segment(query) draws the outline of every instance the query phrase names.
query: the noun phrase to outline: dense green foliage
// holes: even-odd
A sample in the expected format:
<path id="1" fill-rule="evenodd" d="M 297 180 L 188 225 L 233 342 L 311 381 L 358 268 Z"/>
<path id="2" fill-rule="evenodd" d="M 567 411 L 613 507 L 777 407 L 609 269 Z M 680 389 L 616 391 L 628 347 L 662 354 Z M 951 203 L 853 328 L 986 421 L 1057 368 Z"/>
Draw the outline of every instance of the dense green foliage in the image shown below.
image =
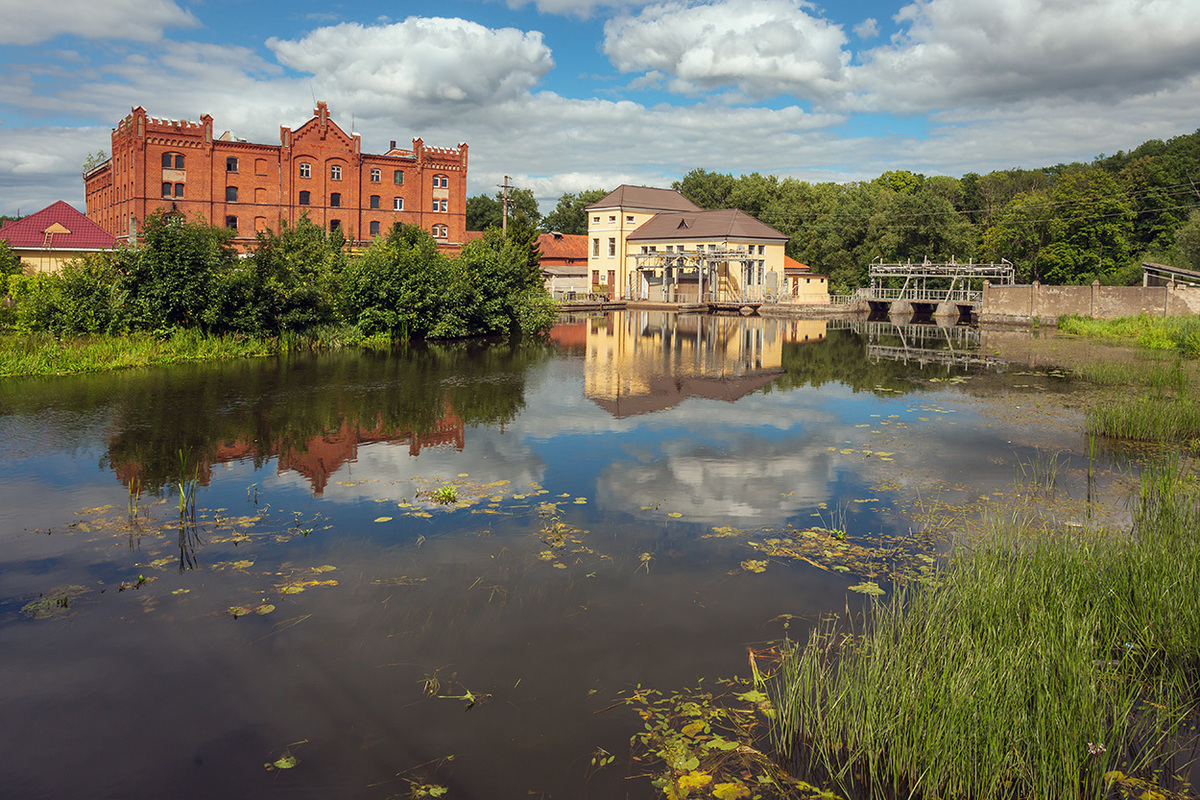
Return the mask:
<path id="1" fill-rule="evenodd" d="M 787 254 L 828 275 L 834 292 L 865 285 L 871 261 L 1008 260 L 1016 266 L 1019 280 L 1063 284 L 1101 283 L 1124 284 L 1139 282 L 1142 259 L 1200 270 L 1200 215 L 1193 211 L 1200 203 L 1193 183 L 1200 179 L 1200 135 L 1199 131 L 1165 141 L 1149 141 L 1131 152 L 1099 157 L 1089 164 L 1064 164 L 1038 169 L 1014 169 L 988 173 L 929 177 L 903 170 L 889 171 L 872 181 L 816 184 L 754 173 L 737 177 L 697 168 L 672 185 L 703 208 L 739 208 L 790 236 Z"/>
<path id="2" fill-rule="evenodd" d="M 541 280 L 535 230 L 518 219 L 507 237 L 493 231 L 466 246 L 458 258 L 445 255 L 426 231 L 401 225 L 360 254 L 349 253 L 340 231 L 327 232 L 305 219 L 278 232 L 261 233 L 252 252 L 243 259 L 229 245 L 229 231 L 167 214 L 154 214 L 145 221 L 140 245 L 69 262 L 59 273 L 12 277 L 9 281 L 15 304 L 15 328 L 23 334 L 49 333 L 57 336 L 148 333 L 164 338 L 181 329 L 207 334 L 258 337 L 309 336 L 323 341 L 381 336 L 396 338 L 450 338 L 541 331 L 549 326 L 554 311 Z"/>
<path id="3" fill-rule="evenodd" d="M 503 229 L 503 192 L 498 192 L 492 197 L 481 195 L 468 198 L 466 208 L 466 228 L 471 231 L 483 231 L 493 227 L 497 229 Z M 518 220 L 530 226 L 536 226 L 541 217 L 536 198 L 531 190 L 510 187 L 508 195 L 509 207 L 509 225 Z"/>
<path id="4" fill-rule="evenodd" d="M 586 235 L 588 229 L 587 206 L 598 201 L 608 194 L 608 190 L 600 189 L 582 191 L 577 194 L 567 193 L 560 197 L 554 210 L 545 216 L 541 222 L 541 229 L 545 232 L 556 231 L 560 233 L 572 235 Z"/>

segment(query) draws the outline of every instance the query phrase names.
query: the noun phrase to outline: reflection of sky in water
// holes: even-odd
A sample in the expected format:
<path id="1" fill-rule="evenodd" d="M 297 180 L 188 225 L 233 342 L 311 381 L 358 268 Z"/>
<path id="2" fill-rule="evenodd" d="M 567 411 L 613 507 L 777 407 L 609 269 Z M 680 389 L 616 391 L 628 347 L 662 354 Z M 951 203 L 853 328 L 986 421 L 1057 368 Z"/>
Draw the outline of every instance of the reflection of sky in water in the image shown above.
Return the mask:
<path id="1" fill-rule="evenodd" d="M 12 444 L 0 463 L 0 717 L 23 722 L 0 729 L 0 795 L 19 797 L 389 797 L 408 789 L 395 773 L 454 753 L 456 762 L 431 775 L 461 798 L 654 796 L 654 790 L 615 769 L 585 780 L 584 769 L 596 746 L 622 757 L 641 722 L 621 709 L 595 715 L 634 683 L 671 690 L 744 670 L 746 644 L 779 637 L 778 614 L 798 614 L 794 636 L 819 614 L 860 600 L 845 591 L 852 579 L 798 563 L 774 563 L 760 576 L 737 570 L 753 552 L 739 539 L 701 539 L 713 527 L 808 526 L 817 512 L 872 495 L 885 508 L 895 496 L 868 488 L 884 481 L 908 488 L 964 484 L 977 494 L 1012 482 L 1015 458 L 1034 447 L 1081 452 L 1078 419 L 1016 418 L 962 386 L 883 397 L 838 383 L 749 393 L 733 402 L 689 396 L 659 411 L 617 418 L 585 395 L 584 356 L 536 360 L 504 374 L 522 395 L 503 424 L 463 423 L 461 440 L 415 447 L 411 430 L 381 426 L 369 410 L 402 394 L 408 376 L 386 360 L 341 356 L 294 361 L 297 371 L 326 369 L 345 383 L 330 399 L 311 391 L 290 371 L 275 376 L 269 363 L 146 373 L 158 381 L 179 374 L 179 397 L 220 385 L 212 431 L 279 438 L 295 450 L 317 430 L 338 431 L 338 413 L 301 428 L 293 421 L 314 409 L 366 409 L 359 426 L 373 434 L 332 462 L 320 496 L 309 476 L 270 455 L 258 469 L 244 452 L 253 442 L 224 440 L 197 495 L 202 517 L 262 517 L 249 540 L 234 541 L 217 529 L 201 531 L 196 569 L 180 572 L 172 487 L 145 515 L 168 523 L 163 533 L 132 537 L 116 531 L 67 528 L 81 508 L 113 504 L 119 517 L 129 493 L 113 471 L 155 456 L 169 467 L 191 425 L 161 426 L 151 410 L 126 407 L 140 380 L 63 379 L 0 413 L 0 429 Z M 499 504 L 408 517 L 397 503 L 437 480 L 454 480 L 509 483 Z M 27 621 L 18 609 L 36 594 L 67 583 L 90 588 L 67 621 Z M 578 530 L 579 549 L 548 563 L 536 503 L 557 499 L 561 519 Z M 319 565 L 332 565 L 338 585 L 285 595 L 280 583 Z M 432 674 L 445 681 L 442 694 L 487 693 L 494 699 L 464 713 L 461 702 L 424 697 L 420 686 Z M 286 743 L 301 741 L 301 767 L 287 775 L 262 769 Z M 877 531 L 896 523 L 854 507 L 856 525 Z M 270 602 L 276 611 L 233 618 L 224 609 Z M 58 388 L 72 389 L 90 411 L 65 411 Z M 141 574 L 153 580 L 140 589 L 118 589 Z M 533 483 L 547 494 L 514 500 Z M 455 367 L 435 374 L 458 386 Z M 109 451 L 124 432 L 118 465 Z"/>

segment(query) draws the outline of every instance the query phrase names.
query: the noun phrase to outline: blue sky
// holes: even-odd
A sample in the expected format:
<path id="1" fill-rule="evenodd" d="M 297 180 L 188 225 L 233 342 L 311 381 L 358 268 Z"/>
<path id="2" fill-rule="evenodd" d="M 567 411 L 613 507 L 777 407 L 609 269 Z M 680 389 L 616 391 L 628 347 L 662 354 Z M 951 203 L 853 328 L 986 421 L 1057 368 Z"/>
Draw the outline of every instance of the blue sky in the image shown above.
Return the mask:
<path id="1" fill-rule="evenodd" d="M 328 102 L 336 122 L 361 133 L 368 153 L 421 136 L 430 145 L 470 144 L 470 194 L 491 193 L 507 174 L 549 206 L 564 192 L 636 183 L 665 186 L 695 167 L 736 174 L 756 171 L 814 181 L 871 179 L 888 168 L 951 175 L 1080 160 L 1197 130 L 1200 104 L 1200 4 L 1192 0 L 881 0 L 823 5 L 795 0 L 722 0 L 650 3 L 621 0 L 459 0 L 436 4 L 364 2 L 338 5 L 227 0 L 57 0 L 52 4 L 0 0 L 0 70 L 0 213 L 30 212 L 61 198 L 82 208 L 80 165 L 87 154 L 109 147 L 109 129 L 133 107 L 142 104 L 152 116 L 192 119 L 212 113 L 216 128 L 256 141 L 278 142 L 278 125 L 299 126 L 311 115 L 314 98 Z"/>

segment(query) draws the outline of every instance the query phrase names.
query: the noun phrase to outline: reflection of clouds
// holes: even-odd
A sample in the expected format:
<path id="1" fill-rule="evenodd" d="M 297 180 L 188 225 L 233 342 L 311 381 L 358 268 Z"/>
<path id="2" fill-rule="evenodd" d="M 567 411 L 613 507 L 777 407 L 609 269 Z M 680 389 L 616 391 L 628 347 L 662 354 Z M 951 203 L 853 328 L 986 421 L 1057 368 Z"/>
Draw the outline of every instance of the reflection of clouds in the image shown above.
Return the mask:
<path id="1" fill-rule="evenodd" d="M 449 447 L 425 447 L 416 458 L 410 454 L 407 444 L 375 443 L 359 447 L 356 460 L 343 464 L 331 476 L 321 498 L 339 503 L 353 503 L 363 500 L 413 498 L 418 488 L 427 488 L 416 479 L 442 478 L 448 482 L 467 472 L 465 480 L 474 483 L 488 483 L 500 480 L 509 480 L 515 488 L 541 481 L 545 467 L 540 458 L 517 438 L 497 429 L 470 426 L 466 431 L 466 440 L 462 452 Z M 264 486 L 293 487 L 311 494 L 308 479 L 293 470 L 263 482 Z"/>
<path id="2" fill-rule="evenodd" d="M 605 507 L 637 512 L 642 506 L 664 505 L 667 510 L 681 512 L 688 521 L 729 522 L 742 526 L 781 523 L 799 511 L 827 499 L 833 478 L 832 459 L 823 442 L 769 439 L 747 433 L 721 448 L 691 444 L 681 439 L 670 442 L 663 448 L 662 457 L 609 465 L 597 478 L 598 499 Z"/>

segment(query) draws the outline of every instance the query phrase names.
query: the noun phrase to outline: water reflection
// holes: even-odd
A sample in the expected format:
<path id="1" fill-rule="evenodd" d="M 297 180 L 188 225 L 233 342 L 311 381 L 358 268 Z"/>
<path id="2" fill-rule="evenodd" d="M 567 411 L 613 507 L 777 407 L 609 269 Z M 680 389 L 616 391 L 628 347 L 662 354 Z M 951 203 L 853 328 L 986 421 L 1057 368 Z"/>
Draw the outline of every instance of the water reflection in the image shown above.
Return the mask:
<path id="1" fill-rule="evenodd" d="M 606 315 L 591 319 L 585 327 L 585 393 L 591 400 L 617 418 L 649 413 L 676 406 L 688 397 L 701 397 L 732 402 L 766 386 L 783 374 L 782 364 L 784 341 L 822 341 L 825 337 L 825 321 L 799 321 L 787 323 L 771 319 L 678 314 L 654 311 L 636 311 L 617 315 Z"/>

